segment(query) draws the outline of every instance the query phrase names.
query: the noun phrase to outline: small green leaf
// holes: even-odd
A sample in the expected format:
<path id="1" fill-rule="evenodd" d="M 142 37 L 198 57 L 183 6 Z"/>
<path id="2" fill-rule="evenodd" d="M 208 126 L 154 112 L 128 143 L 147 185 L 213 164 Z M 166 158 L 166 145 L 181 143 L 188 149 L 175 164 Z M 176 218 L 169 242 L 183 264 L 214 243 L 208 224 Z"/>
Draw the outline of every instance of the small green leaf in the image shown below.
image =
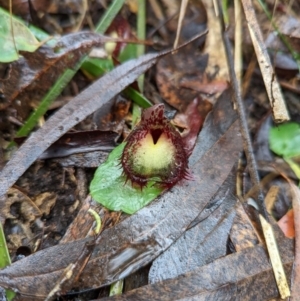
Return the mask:
<path id="1" fill-rule="evenodd" d="M 118 59 L 120 62 L 124 62 L 126 61 L 137 57 L 136 52 L 137 45 L 135 44 L 127 44 L 126 46 L 120 54 L 118 58 Z"/>
<path id="2" fill-rule="evenodd" d="M 87 57 L 84 61 L 81 67 L 83 71 L 85 71 L 89 73 L 91 75 L 95 77 L 99 77 L 105 73 L 111 71 L 114 67 L 113 63 L 111 59 L 87 58 L 89 57 Z"/>
<path id="3" fill-rule="evenodd" d="M 0 62 L 11 62 L 20 58 L 16 51 L 24 50 L 22 51 L 34 52 L 41 44 L 34 36 L 31 32 L 23 23 L 12 17 L 9 14 L 2 10 L 0 10 L 0 51 L 1 55 L 0 58 Z M 11 24 L 13 28 L 12 31 Z"/>
<path id="4" fill-rule="evenodd" d="M 275 153 L 286 158 L 296 157 L 300 155 L 300 124 L 296 123 L 285 123 L 287 124 L 282 124 L 275 127 L 271 128 L 269 138 L 270 145 L 270 149 Z"/>
<path id="5" fill-rule="evenodd" d="M 300 167 L 298 163 L 297 165 L 297 163 L 293 161 L 293 159 L 288 158 L 284 157 L 285 161 L 289 164 L 290 168 L 292 169 L 294 173 L 297 177 L 299 180 L 300 178 Z"/>
<path id="6" fill-rule="evenodd" d="M 132 100 L 137 104 L 143 108 L 148 108 L 152 106 L 153 105 L 144 95 L 140 93 L 136 90 L 129 86 L 124 91 L 125 96 Z"/>
<path id="7" fill-rule="evenodd" d="M 122 143 L 111 152 L 106 162 L 99 166 L 90 185 L 90 192 L 94 200 L 100 203 L 107 208 L 114 211 L 122 211 L 129 214 L 133 214 L 153 200 L 164 190 L 160 187 L 153 181 L 149 181 L 148 185 L 142 189 L 133 187 L 129 181 L 125 184 L 126 180 L 122 173 L 122 168 L 119 160 L 126 143 Z"/>

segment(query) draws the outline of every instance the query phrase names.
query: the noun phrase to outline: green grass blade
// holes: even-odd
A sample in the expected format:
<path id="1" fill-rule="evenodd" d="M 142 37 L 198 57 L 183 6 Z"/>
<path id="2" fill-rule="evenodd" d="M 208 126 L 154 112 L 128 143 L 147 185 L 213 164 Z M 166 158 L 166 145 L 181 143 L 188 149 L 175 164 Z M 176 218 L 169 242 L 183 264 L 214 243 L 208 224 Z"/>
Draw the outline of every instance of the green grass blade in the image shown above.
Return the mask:
<path id="1" fill-rule="evenodd" d="M 122 7 L 125 1 L 126 0 L 115 0 L 107 10 L 105 14 L 102 18 L 98 25 L 96 27 L 95 31 L 102 34 L 107 30 L 111 23 Z"/>
<path id="2" fill-rule="evenodd" d="M 147 39 L 146 38 L 146 4 L 145 0 L 138 0 L 137 26 L 137 35 L 138 39 L 143 40 Z M 140 107 L 145 108 L 141 99 L 137 99 L 133 102 L 135 102 L 133 106 L 133 114 L 132 125 L 135 126 L 139 120 L 141 116 L 141 112 Z M 136 45 L 136 53 L 137 57 L 144 54 L 145 52 L 145 45 Z M 143 92 L 144 90 L 144 74 L 137 79 L 137 80 L 140 91 Z M 127 91 L 135 97 L 139 95 L 143 97 L 141 94 L 137 94 L 132 88 L 130 91 Z M 151 107 L 151 103 L 149 102 L 149 103 Z"/>
<path id="3" fill-rule="evenodd" d="M 2 268 L 6 267 L 6 266 L 11 264 L 11 262 L 9 254 L 6 243 L 4 232 L 1 223 L 0 225 L 0 255 L 1 253 L 0 260 L 0 268 Z"/>
<path id="4" fill-rule="evenodd" d="M 86 59 L 82 65 L 82 69 L 90 74 L 95 77 L 99 77 L 100 76 L 104 73 L 113 69 L 113 64 L 111 60 L 97 59 L 89 58 L 87 59 Z M 144 95 L 143 95 L 131 87 L 127 87 L 124 91 L 125 96 L 132 100 L 138 105 L 143 108 L 147 108 L 153 105 L 152 104 Z"/>
<path id="5" fill-rule="evenodd" d="M 114 67 L 113 63 L 111 59 L 88 58 L 87 58 L 86 58 L 83 63 L 81 67 L 81 69 L 83 72 L 87 72 L 94 77 L 97 78 L 104 74 L 105 73 L 111 71 Z"/>
<path id="6" fill-rule="evenodd" d="M 0 225 L 0 267 L 1 269 L 11 264 L 10 256 L 8 250 L 4 233 L 3 228 L 1 222 Z M 6 290 L 6 296 L 9 301 L 13 299 L 16 293 L 10 290 Z"/>
<path id="7" fill-rule="evenodd" d="M 146 1 L 144 0 L 138 0 L 138 4 L 137 23 L 137 33 L 138 39 L 143 40 L 145 40 L 146 36 Z M 137 58 L 145 53 L 145 45 L 139 44 L 141 45 L 137 45 Z M 143 92 L 144 86 L 144 75 L 141 75 L 138 79 L 139 90 Z"/>
<path id="8" fill-rule="evenodd" d="M 26 136 L 28 135 L 35 126 L 40 118 L 46 113 L 50 105 L 60 94 L 64 88 L 70 81 L 73 77 L 76 72 L 76 71 L 71 69 L 67 69 L 63 74 L 55 83 L 52 87 L 44 97 L 38 107 L 30 116 L 23 126 L 20 128 L 16 135 L 17 137 Z"/>
<path id="9" fill-rule="evenodd" d="M 147 108 L 152 106 L 152 103 L 143 95 L 131 87 L 128 87 L 124 92 L 125 96 L 126 96 L 131 99 L 138 105 L 143 108 Z"/>

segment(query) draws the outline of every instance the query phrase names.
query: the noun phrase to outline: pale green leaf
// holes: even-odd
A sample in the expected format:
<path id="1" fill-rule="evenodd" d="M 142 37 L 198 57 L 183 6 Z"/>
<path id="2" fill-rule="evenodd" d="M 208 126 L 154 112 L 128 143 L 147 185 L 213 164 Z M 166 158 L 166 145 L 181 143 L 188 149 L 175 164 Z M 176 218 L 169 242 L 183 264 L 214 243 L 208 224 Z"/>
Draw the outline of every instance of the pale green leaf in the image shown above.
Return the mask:
<path id="1" fill-rule="evenodd" d="M 0 51 L 1 55 L 0 58 L 0 62 L 10 62 L 18 59 L 20 57 L 16 51 L 23 51 L 34 52 L 41 44 L 34 36 L 31 32 L 23 23 L 12 17 L 6 12 L 0 9 Z"/>
<path id="2" fill-rule="evenodd" d="M 294 157 L 300 155 L 300 124 L 291 122 L 290 123 L 282 124 L 271 128 L 269 137 L 270 149 L 277 154 L 284 157 L 289 158 Z"/>
<path id="3" fill-rule="evenodd" d="M 283 124 L 271 128 L 269 137 L 270 149 L 278 155 L 282 156 L 284 160 L 288 163 L 290 167 L 294 172 L 296 176 L 300 179 L 300 166 L 295 159 L 300 156 L 300 124 L 292 122 Z"/>

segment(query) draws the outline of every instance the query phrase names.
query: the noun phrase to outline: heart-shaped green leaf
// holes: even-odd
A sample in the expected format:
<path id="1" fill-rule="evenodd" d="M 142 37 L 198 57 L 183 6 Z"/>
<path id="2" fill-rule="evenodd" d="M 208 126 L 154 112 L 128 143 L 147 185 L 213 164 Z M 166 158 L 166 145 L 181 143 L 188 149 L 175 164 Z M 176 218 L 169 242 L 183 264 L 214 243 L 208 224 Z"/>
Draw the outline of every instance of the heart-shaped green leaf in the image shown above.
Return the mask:
<path id="1" fill-rule="evenodd" d="M 269 137 L 270 149 L 277 154 L 286 158 L 296 157 L 300 155 L 300 124 L 291 122 L 291 123 L 282 124 L 275 127 L 271 128 Z"/>
<path id="2" fill-rule="evenodd" d="M 114 211 L 122 211 L 129 214 L 133 214 L 140 209 L 156 198 L 164 189 L 155 184 L 155 181 L 149 181 L 147 185 L 142 189 L 133 187 L 129 181 L 126 182 L 126 177 L 121 173 L 123 172 L 120 160 L 121 155 L 126 143 L 122 143 L 111 152 L 106 162 L 99 166 L 90 185 L 90 192 L 94 200 L 100 203 L 107 208 Z"/>

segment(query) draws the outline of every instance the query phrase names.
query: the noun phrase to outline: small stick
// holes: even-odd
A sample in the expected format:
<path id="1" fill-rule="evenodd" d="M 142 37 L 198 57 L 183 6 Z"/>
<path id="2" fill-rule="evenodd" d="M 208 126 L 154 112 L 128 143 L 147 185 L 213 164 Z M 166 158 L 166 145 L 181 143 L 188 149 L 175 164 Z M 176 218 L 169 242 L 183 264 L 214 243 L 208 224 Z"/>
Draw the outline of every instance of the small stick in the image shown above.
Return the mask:
<path id="1" fill-rule="evenodd" d="M 290 296 L 290 291 L 285 273 L 281 259 L 276 241 L 276 239 L 271 224 L 266 221 L 263 216 L 259 214 L 259 218 L 262 226 L 267 247 L 274 274 L 278 289 L 281 299 L 285 299 Z"/>
<path id="2" fill-rule="evenodd" d="M 185 16 L 187 6 L 188 2 L 188 0 L 182 0 L 181 3 L 180 11 L 179 16 L 178 24 L 177 28 L 176 37 L 175 39 L 173 49 L 177 48 L 179 41 L 180 33 L 182 28 L 184 16 Z"/>
<path id="3" fill-rule="evenodd" d="M 239 87 L 234 69 L 233 58 L 230 49 L 230 43 L 227 35 L 225 31 L 225 27 L 220 0 L 218 0 L 218 7 L 220 15 L 220 20 L 223 31 L 222 37 L 225 48 L 231 82 L 233 89 L 240 122 L 241 132 L 243 140 L 244 148 L 249 166 L 249 171 L 251 179 L 252 185 L 257 188 L 257 192 L 256 192 L 259 208 L 259 217 L 263 231 L 268 251 L 277 285 L 281 298 L 285 298 L 291 295 L 290 293 L 282 263 L 279 253 L 273 230 L 270 224 L 264 201 L 264 199 L 257 169 L 256 161 L 254 155 L 246 118 L 244 106 L 241 95 L 240 87 Z"/>
<path id="4" fill-rule="evenodd" d="M 88 213 L 92 215 L 94 217 L 96 224 L 94 230 L 94 231 L 96 235 L 99 234 L 100 230 L 101 230 L 102 224 L 101 219 L 98 213 L 94 210 L 90 208 L 89 210 L 88 208 Z"/>
<path id="5" fill-rule="evenodd" d="M 262 75 L 268 95 L 271 107 L 272 107 L 273 117 L 275 122 L 282 122 L 290 120 L 290 119 L 283 96 L 281 92 L 280 86 L 271 63 L 271 61 L 266 48 L 260 28 L 258 24 L 254 9 L 251 0 L 242 0 L 242 2 L 250 34 Z"/>
<path id="6" fill-rule="evenodd" d="M 248 128 L 245 112 L 244 104 L 242 100 L 240 88 L 235 74 L 233 58 L 231 52 L 231 45 L 228 37 L 225 31 L 225 25 L 224 21 L 222 8 L 220 0 L 217 1 L 220 20 L 222 31 L 222 37 L 224 45 L 228 66 L 231 82 L 232 87 L 234 92 L 235 101 L 237 108 L 238 114 L 240 121 L 240 125 L 244 148 L 244 149 L 249 167 L 249 172 L 252 184 L 255 187 L 257 187 L 257 197 L 259 209 L 260 212 L 268 222 L 268 217 L 267 212 L 265 208 L 264 199 L 260 183 L 259 175 L 258 174 L 256 161 L 254 155 L 252 144 Z"/>

